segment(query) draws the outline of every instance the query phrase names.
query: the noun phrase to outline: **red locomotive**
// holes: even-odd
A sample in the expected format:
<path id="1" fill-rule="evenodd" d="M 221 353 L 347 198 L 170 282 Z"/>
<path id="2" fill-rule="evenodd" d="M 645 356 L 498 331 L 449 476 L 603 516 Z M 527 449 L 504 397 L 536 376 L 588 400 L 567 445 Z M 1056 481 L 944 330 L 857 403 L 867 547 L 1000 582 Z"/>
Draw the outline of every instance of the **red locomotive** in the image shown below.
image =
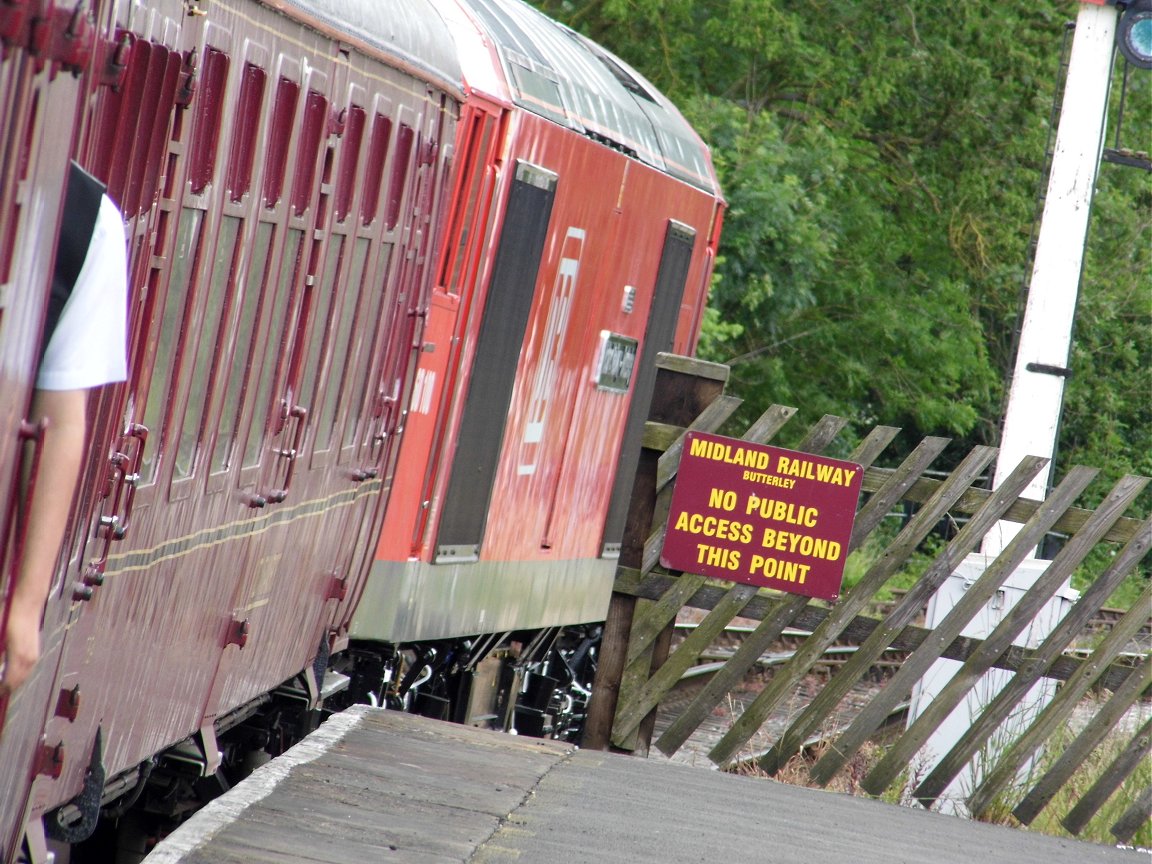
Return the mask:
<path id="1" fill-rule="evenodd" d="M 25 422 L 69 157 L 100 179 L 123 214 L 129 255 L 129 380 L 91 395 L 88 455 L 43 621 L 41 662 L 0 716 L 0 853 L 39 862 L 68 845 L 73 859 L 137 861 L 157 831 L 316 723 L 321 709 L 359 698 L 532 734 L 569 734 L 588 683 L 595 624 L 604 614 L 656 351 L 689 352 L 696 342 L 723 210 L 706 149 L 669 102 L 615 57 L 515 0 L 96 2 L 92 14 L 42 1 L 0 6 L 0 109 L 4 130 L 0 190 L 0 460 L 6 596 L 17 571 L 21 532 L 20 460 L 33 465 L 41 432 Z"/>

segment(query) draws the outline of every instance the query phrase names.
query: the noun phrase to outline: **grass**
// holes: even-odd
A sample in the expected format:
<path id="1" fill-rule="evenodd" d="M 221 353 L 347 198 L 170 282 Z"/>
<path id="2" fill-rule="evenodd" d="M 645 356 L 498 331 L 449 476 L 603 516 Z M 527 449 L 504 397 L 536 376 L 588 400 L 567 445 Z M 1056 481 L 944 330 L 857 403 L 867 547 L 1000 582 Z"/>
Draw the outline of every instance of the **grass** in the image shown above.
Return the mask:
<path id="1" fill-rule="evenodd" d="M 1028 827 L 1032 831 L 1058 837 L 1069 837 L 1111 846 L 1117 842 L 1110 829 L 1123 815 L 1142 790 L 1152 784 L 1152 761 L 1144 760 L 1108 799 L 1079 833 L 1075 835 L 1066 830 L 1061 821 L 1109 768 L 1131 741 L 1133 732 L 1114 729 L 1088 756 L 1078 769 Z M 1032 773 L 1033 778 L 1040 779 L 1075 737 L 1075 732 L 1066 725 L 1049 740 Z M 1020 825 L 1011 811 L 1023 797 L 1024 791 L 1017 790 L 998 798 L 980 820 L 997 824 Z M 1152 813 L 1127 844 L 1141 848 L 1152 848 Z"/>
<path id="2" fill-rule="evenodd" d="M 1152 761 L 1146 759 L 1112 795 L 1078 834 L 1071 833 L 1060 823 L 1131 741 L 1132 731 L 1114 731 L 1096 748 L 1029 826 L 1023 826 L 1012 814 L 1012 810 L 1027 792 L 1027 788 L 1015 789 L 996 798 L 978 821 L 1011 826 L 1052 836 L 1070 838 L 1105 845 L 1117 845 L 1117 840 L 1110 831 L 1143 789 L 1152 783 Z M 731 771 L 740 775 L 773 779 L 780 782 L 882 800 L 888 803 L 913 806 L 911 793 L 927 774 L 928 766 L 922 761 L 913 762 L 880 796 L 872 796 L 861 788 L 860 783 L 888 752 L 885 739 L 868 742 L 851 757 L 827 785 L 821 787 L 810 779 L 810 770 L 832 744 L 823 741 L 793 756 L 776 775 L 768 775 L 752 761 L 738 763 Z M 1048 743 L 1031 771 L 1033 783 L 1045 774 L 1074 737 L 1074 731 L 1065 726 Z M 1126 844 L 1140 848 L 1152 848 L 1152 822 L 1150 818 Z"/>

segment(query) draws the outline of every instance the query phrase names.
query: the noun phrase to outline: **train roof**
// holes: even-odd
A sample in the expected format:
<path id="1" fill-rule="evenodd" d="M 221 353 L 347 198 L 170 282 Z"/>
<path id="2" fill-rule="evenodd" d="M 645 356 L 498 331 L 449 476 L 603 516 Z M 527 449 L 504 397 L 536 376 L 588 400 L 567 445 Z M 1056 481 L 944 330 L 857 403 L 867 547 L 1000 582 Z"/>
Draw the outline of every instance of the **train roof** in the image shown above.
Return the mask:
<path id="1" fill-rule="evenodd" d="M 671 102 L 632 68 L 611 53 L 520 0 L 455 0 L 479 31 L 476 38 L 487 39 L 496 50 L 508 95 L 519 107 L 559 123 L 712 194 L 720 193 L 707 148 Z M 454 41 L 452 29 L 438 10 L 446 0 L 265 0 L 268 5 L 312 22 L 334 36 L 356 40 L 392 63 L 463 95 L 465 75 L 460 64 L 481 55 Z M 468 38 L 456 27 L 456 39 Z"/>
<path id="2" fill-rule="evenodd" d="M 626 63 L 578 33 L 558 23 L 521 0 L 458 0 L 496 47 L 512 100 L 524 109 L 562 124 L 713 194 L 720 193 L 707 148 L 671 102 Z"/>
<path id="3" fill-rule="evenodd" d="M 463 78 L 458 53 L 445 21 L 426 0 L 264 0 L 268 5 L 299 18 L 310 18 L 325 31 L 346 39 L 354 39 L 376 52 L 390 63 L 438 84 L 458 94 L 463 95 Z"/>

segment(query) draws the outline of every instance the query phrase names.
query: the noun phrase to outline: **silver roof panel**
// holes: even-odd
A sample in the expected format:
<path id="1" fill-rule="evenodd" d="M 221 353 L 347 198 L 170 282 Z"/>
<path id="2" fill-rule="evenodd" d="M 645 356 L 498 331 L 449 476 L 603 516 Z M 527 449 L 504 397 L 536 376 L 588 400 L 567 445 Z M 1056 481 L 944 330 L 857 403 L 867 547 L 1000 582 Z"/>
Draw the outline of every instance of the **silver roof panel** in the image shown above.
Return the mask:
<path id="1" fill-rule="evenodd" d="M 266 4 L 299 18 L 310 17 L 334 31 L 351 36 L 386 55 L 399 61 L 399 65 L 462 94 L 462 75 L 456 47 L 447 26 L 429 0 L 292 0 L 264 0 Z"/>
<path id="2" fill-rule="evenodd" d="M 657 168 L 712 193 L 719 193 L 707 148 L 677 110 L 661 93 L 621 60 L 579 34 L 549 18 L 520 0 L 460 0 L 462 5 L 470 9 L 497 46 L 514 99 L 521 107 L 566 125 Z"/>

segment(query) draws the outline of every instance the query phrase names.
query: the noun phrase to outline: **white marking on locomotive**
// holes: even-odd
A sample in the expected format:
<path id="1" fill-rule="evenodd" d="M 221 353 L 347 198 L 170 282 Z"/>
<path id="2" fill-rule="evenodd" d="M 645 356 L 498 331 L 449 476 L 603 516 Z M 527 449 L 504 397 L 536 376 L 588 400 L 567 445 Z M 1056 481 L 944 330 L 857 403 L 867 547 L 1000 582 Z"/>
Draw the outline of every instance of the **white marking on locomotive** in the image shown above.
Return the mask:
<path id="1" fill-rule="evenodd" d="M 411 401 L 411 412 L 428 415 L 431 411 L 433 397 L 436 389 L 437 375 L 436 371 L 419 368 L 416 374 Z"/>
<path id="2" fill-rule="evenodd" d="M 584 229 L 568 227 L 562 247 L 567 254 L 560 259 L 544 332 L 541 355 L 533 380 L 517 473 L 522 476 L 534 474 L 537 468 L 538 446 L 543 439 L 548 410 L 553 392 L 577 281 L 583 244 L 586 234 Z"/>

